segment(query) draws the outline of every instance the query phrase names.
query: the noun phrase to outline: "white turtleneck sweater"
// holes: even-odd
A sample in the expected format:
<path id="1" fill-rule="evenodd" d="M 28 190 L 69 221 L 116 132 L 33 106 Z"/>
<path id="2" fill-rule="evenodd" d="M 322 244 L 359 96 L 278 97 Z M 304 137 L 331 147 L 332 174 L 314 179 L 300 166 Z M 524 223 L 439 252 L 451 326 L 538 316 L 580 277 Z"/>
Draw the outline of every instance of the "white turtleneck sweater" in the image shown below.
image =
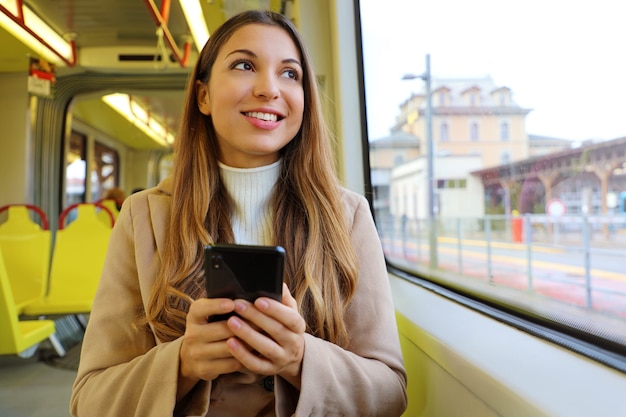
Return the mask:
<path id="1" fill-rule="evenodd" d="M 235 204 L 234 211 L 231 220 L 232 227 L 236 243 L 251 245 L 272 245 L 272 215 L 269 205 L 272 190 L 280 175 L 281 160 L 270 165 L 254 168 L 233 168 L 220 162 L 219 166 L 224 184 Z"/>

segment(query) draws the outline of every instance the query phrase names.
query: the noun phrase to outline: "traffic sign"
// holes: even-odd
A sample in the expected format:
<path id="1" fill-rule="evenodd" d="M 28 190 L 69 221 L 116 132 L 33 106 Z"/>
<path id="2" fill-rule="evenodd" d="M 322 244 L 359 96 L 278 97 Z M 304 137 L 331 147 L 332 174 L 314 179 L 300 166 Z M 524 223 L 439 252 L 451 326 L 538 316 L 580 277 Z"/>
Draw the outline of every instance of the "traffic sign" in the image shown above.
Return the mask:
<path id="1" fill-rule="evenodd" d="M 557 198 L 553 198 L 548 201 L 546 205 L 546 213 L 552 216 L 558 217 L 564 215 L 566 212 L 566 207 L 562 200 L 561 200 Z"/>

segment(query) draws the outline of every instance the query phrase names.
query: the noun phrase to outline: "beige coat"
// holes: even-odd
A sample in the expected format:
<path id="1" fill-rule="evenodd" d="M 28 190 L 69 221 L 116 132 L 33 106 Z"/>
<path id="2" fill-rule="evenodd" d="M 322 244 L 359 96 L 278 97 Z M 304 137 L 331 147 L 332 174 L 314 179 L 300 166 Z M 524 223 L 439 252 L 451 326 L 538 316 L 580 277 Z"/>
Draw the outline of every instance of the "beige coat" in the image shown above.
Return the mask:
<path id="1" fill-rule="evenodd" d="M 112 234 L 100 284 L 84 339 L 79 370 L 73 389 L 70 408 L 73 415 L 91 417 L 147 417 L 180 415 L 191 416 L 239 417 L 266 416 L 399 416 L 406 407 L 406 382 L 391 296 L 383 254 L 367 202 L 362 196 L 343 190 L 343 199 L 351 224 L 351 238 L 360 262 L 358 285 L 346 317 L 351 342 L 346 350 L 306 333 L 300 393 L 280 377 L 275 378 L 274 393 L 264 386 L 262 377 L 238 373 L 222 376 L 211 382 L 201 382 L 183 404 L 175 404 L 181 338 L 164 344 L 157 340 L 152 332 L 135 330 L 133 320 L 139 309 L 147 304 L 158 269 L 170 209 L 171 183 L 167 179 L 157 187 L 130 196 L 125 202 Z"/>

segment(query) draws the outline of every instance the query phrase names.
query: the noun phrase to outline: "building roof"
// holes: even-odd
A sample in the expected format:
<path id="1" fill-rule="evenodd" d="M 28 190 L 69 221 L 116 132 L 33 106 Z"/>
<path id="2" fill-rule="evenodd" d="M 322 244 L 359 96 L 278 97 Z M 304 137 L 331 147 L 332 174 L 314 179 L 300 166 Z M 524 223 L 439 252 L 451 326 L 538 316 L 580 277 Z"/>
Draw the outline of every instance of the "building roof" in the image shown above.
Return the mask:
<path id="1" fill-rule="evenodd" d="M 571 146 L 565 149 L 545 155 L 540 155 L 498 166 L 474 171 L 470 174 L 481 177 L 484 184 L 496 183 L 503 179 L 523 180 L 541 171 L 551 172 L 572 170 L 576 169 L 580 170 L 582 161 L 588 164 L 606 165 L 609 160 L 618 159 L 622 161 L 620 153 L 626 144 L 626 136 L 616 139 L 598 142 L 590 141 L 583 143 L 572 142 Z"/>
<path id="2" fill-rule="evenodd" d="M 532 109 L 523 108 L 514 101 L 509 87 L 496 85 L 490 76 L 475 78 L 435 78 L 431 79 L 432 109 L 432 115 L 437 116 L 495 116 L 499 117 L 506 116 L 526 116 Z M 399 105 L 401 112 L 396 118 L 396 124 L 392 127 L 392 131 L 401 129 L 407 122 L 407 117 L 409 110 L 414 109 L 417 103 L 419 115 L 424 115 L 426 106 L 426 88 L 425 83 L 419 93 L 414 93 L 407 99 Z M 468 105 L 467 95 L 470 91 L 481 96 L 474 105 Z M 447 97 L 443 106 L 439 104 L 439 100 L 436 99 L 438 92 L 445 92 Z M 504 106 L 500 100 L 500 92 L 506 93 L 508 97 Z"/>
<path id="3" fill-rule="evenodd" d="M 481 78 L 437 78 L 433 77 L 431 81 L 431 93 L 436 94 L 438 90 L 447 90 L 449 95 L 450 100 L 447 107 L 468 107 L 463 95 L 468 92 L 475 91 L 480 93 L 480 107 L 500 107 L 500 102 L 492 94 L 499 91 L 512 91 L 509 87 L 496 85 L 490 76 L 486 76 Z M 425 84 L 419 93 L 415 94 L 399 106 L 402 107 L 415 96 L 424 96 L 426 93 Z M 511 97 L 506 107 L 521 108 Z M 438 107 L 434 101 L 433 107 Z"/>
<path id="4" fill-rule="evenodd" d="M 419 138 L 414 135 L 407 133 L 403 131 L 394 131 L 389 136 L 377 139 L 370 142 L 370 149 L 396 148 L 419 148 Z"/>
<path id="5" fill-rule="evenodd" d="M 562 138 L 551 137 L 549 136 L 532 134 L 528 134 L 528 138 L 530 142 L 532 142 L 536 144 L 545 143 L 560 143 L 566 145 L 571 145 L 573 142 L 570 140 Z"/>

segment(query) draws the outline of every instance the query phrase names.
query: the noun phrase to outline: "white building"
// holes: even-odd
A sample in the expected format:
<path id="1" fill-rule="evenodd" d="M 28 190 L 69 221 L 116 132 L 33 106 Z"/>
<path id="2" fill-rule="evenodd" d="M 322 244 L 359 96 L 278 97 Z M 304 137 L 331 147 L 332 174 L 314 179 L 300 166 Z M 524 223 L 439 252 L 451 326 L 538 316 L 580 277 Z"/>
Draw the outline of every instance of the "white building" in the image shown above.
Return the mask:
<path id="1" fill-rule="evenodd" d="M 433 187 L 434 193 L 435 213 L 439 219 L 456 218 L 483 217 L 485 206 L 483 185 L 480 178 L 469 174 L 481 168 L 482 164 L 482 158 L 476 155 L 472 156 L 437 155 L 434 159 L 434 170 L 435 182 Z M 390 207 L 391 215 L 398 220 L 404 216 L 408 219 L 428 219 L 428 199 L 427 160 L 424 156 L 394 167 L 391 173 L 391 186 Z"/>

